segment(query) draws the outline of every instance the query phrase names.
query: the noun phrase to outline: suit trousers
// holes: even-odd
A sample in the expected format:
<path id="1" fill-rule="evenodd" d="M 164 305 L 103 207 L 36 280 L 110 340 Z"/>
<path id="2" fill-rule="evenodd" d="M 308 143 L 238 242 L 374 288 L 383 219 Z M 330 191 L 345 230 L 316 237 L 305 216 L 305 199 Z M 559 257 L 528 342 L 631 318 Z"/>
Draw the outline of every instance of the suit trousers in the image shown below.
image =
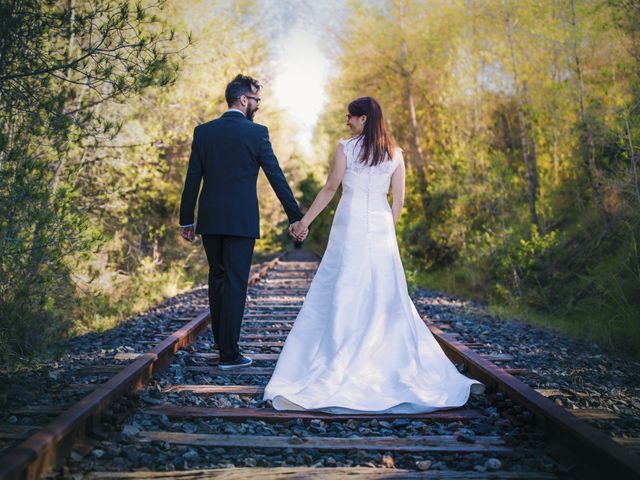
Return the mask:
<path id="1" fill-rule="evenodd" d="M 233 361 L 241 357 L 238 344 L 246 300 L 247 286 L 255 242 L 255 238 L 224 235 L 214 235 L 201 235 L 209 266 L 209 274 L 208 278 L 212 333 L 215 341 L 219 347 L 219 361 Z"/>

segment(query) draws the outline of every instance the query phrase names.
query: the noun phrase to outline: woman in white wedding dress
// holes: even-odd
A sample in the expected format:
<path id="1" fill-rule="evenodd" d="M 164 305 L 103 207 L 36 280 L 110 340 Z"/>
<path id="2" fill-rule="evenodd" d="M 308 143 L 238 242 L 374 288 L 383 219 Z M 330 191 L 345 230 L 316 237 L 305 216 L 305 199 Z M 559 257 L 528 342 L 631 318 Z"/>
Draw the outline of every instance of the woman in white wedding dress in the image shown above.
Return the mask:
<path id="1" fill-rule="evenodd" d="M 420 413 L 465 405 L 470 393 L 483 393 L 485 385 L 461 374 L 445 354 L 418 313 L 409 295 L 395 233 L 395 224 L 401 212 L 404 196 L 405 168 L 401 150 L 393 146 L 386 132 L 380 105 L 372 97 L 363 97 L 352 101 L 348 108 L 347 121 L 354 137 L 339 142 L 327 182 L 301 221 L 292 231 L 296 235 L 311 223 L 326 206 L 342 183 L 343 192 L 335 213 L 326 250 L 308 291 L 303 305 L 284 344 L 273 374 L 265 388 L 263 400 L 270 399 L 274 408 L 280 410 L 312 410 L 333 413 Z M 392 209 L 386 199 L 391 184 L 394 203 Z"/>

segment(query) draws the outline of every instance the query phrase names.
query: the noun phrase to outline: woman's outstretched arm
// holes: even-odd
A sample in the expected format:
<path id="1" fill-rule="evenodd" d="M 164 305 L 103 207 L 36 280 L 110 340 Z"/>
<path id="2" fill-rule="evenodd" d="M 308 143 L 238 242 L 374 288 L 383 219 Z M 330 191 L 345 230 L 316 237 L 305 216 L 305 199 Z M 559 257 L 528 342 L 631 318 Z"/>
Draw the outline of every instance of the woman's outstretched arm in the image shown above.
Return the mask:
<path id="1" fill-rule="evenodd" d="M 404 204 L 405 188 L 405 166 L 402 151 L 397 146 L 398 150 L 396 154 L 399 156 L 399 164 L 396 168 L 391 178 L 392 194 L 392 212 L 394 225 L 396 224 L 400 216 Z"/>
<path id="2" fill-rule="evenodd" d="M 326 182 L 322 189 L 320 190 L 306 213 L 300 221 L 301 227 L 304 227 L 299 231 L 304 231 L 325 208 L 334 196 L 343 178 L 346 167 L 346 158 L 342 144 L 339 143 L 334 154 L 331 168 Z"/>

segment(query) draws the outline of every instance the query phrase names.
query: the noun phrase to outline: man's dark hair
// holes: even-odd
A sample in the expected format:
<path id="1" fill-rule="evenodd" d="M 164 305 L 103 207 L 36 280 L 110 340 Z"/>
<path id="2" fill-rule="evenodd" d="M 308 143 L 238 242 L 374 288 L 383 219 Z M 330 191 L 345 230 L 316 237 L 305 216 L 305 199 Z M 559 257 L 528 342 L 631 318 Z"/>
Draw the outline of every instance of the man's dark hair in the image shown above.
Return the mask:
<path id="1" fill-rule="evenodd" d="M 242 95 L 252 94 L 252 85 L 258 91 L 260 90 L 261 86 L 257 80 L 249 76 L 238 74 L 227 86 L 225 92 L 225 96 L 228 106 L 230 107 L 237 102 Z"/>

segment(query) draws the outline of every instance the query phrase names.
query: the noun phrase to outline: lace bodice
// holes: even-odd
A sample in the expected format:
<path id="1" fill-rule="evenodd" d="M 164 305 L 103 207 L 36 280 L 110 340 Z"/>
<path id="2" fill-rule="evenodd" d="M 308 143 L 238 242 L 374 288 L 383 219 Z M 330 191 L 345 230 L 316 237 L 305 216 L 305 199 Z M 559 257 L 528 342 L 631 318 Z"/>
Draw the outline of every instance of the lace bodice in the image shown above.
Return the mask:
<path id="1" fill-rule="evenodd" d="M 347 162 L 346 167 L 347 170 L 357 173 L 365 173 L 375 175 L 382 175 L 386 174 L 390 175 L 393 173 L 399 162 L 399 156 L 396 149 L 396 152 L 393 159 L 389 159 L 388 155 L 385 155 L 385 161 L 382 162 L 375 166 L 365 165 L 359 160 L 361 153 L 363 142 L 358 140 L 358 137 L 354 137 L 347 140 L 340 140 L 339 143 L 343 145 Z"/>
<path id="2" fill-rule="evenodd" d="M 391 161 L 387 155 L 384 161 L 375 166 L 371 166 L 363 164 L 359 161 L 359 156 L 362 148 L 361 142 L 357 142 L 358 137 L 340 141 L 344 148 L 346 159 L 346 169 L 342 180 L 343 194 L 351 195 L 356 192 L 366 193 L 366 203 L 364 208 L 368 211 L 373 206 L 369 200 L 369 194 L 372 193 L 379 197 L 379 201 L 385 200 L 378 206 L 388 210 L 388 205 L 386 202 L 386 196 L 389 191 L 391 179 L 393 173 L 399 164 L 401 157 L 397 149 Z"/>

